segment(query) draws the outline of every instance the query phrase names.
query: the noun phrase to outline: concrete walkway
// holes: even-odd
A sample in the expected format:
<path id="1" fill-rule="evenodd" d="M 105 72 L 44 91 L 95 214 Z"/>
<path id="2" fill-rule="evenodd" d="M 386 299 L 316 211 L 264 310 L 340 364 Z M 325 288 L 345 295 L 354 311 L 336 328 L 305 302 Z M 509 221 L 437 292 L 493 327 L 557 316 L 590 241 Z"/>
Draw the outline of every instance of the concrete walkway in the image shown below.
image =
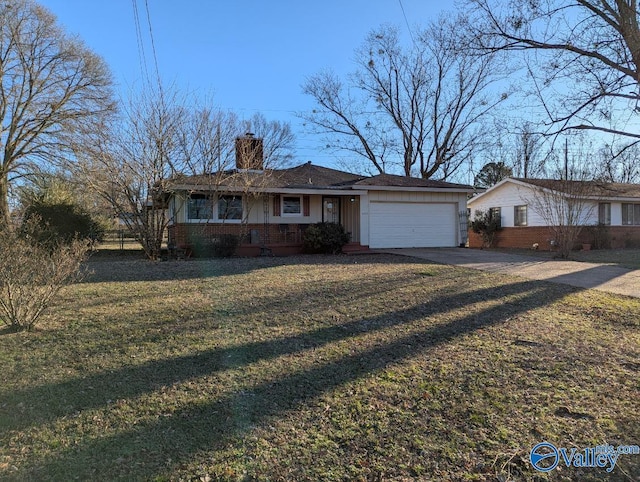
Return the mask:
<path id="1" fill-rule="evenodd" d="M 440 263 L 461 266 L 486 271 L 509 274 L 535 280 L 543 280 L 551 282 L 566 284 L 577 287 L 593 289 L 640 298 L 640 270 L 632 270 L 613 265 L 560 260 L 553 260 L 530 256 L 517 255 L 485 250 L 458 248 L 412 248 L 410 249 L 399 249 L 379 250 L 387 253 L 415 257 Z"/>

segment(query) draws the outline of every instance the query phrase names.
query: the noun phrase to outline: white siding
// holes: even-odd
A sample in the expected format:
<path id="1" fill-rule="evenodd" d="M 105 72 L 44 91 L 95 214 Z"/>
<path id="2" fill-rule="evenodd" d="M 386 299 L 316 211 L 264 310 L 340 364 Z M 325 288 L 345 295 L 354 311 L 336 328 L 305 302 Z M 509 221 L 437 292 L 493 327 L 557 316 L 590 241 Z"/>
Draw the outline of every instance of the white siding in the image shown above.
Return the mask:
<path id="1" fill-rule="evenodd" d="M 497 207 L 501 208 L 501 222 L 503 227 L 514 227 L 514 206 L 527 205 L 527 226 L 546 226 L 545 222 L 532 208 L 530 204 L 534 194 L 533 189 L 507 182 L 488 192 L 476 201 L 473 198 L 468 201 L 467 205 L 471 212 L 471 219 L 473 219 L 476 211 L 485 211 L 491 208 Z"/>
<path id="2" fill-rule="evenodd" d="M 502 227 L 514 227 L 514 207 L 518 205 L 528 205 L 528 226 L 547 226 L 546 222 L 536 210 L 534 203 L 535 195 L 534 189 L 508 181 L 494 188 L 476 200 L 472 198 L 467 204 L 471 212 L 472 220 L 476 210 L 484 211 L 496 207 L 501 208 Z M 598 220 L 598 201 L 585 202 L 582 212 L 583 217 L 582 224 L 588 225 L 597 224 Z M 611 225 L 621 225 L 621 203 L 611 203 Z"/>

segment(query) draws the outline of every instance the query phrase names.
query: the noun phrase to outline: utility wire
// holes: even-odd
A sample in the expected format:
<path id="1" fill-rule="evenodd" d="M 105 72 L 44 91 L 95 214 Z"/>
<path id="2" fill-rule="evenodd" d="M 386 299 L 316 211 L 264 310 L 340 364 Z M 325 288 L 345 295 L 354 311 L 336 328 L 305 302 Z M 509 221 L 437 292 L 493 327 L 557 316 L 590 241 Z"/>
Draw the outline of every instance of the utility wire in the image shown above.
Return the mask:
<path id="1" fill-rule="evenodd" d="M 149 9 L 148 0 L 145 0 L 145 5 L 147 17 L 148 27 L 149 25 L 149 33 L 151 42 L 153 58 L 154 62 L 155 70 L 159 91 L 162 92 L 162 86 L 159 72 L 158 63 L 153 32 L 152 27 L 150 13 Z"/>
<path id="2" fill-rule="evenodd" d="M 415 39 L 414 39 L 412 31 L 407 18 L 405 10 L 403 5 L 402 0 L 398 0 L 399 2 L 400 7 L 402 11 L 404 19 L 408 29 L 411 40 L 415 47 Z"/>
<path id="3" fill-rule="evenodd" d="M 134 19 L 134 23 L 136 34 L 137 45 L 138 49 L 141 74 L 146 80 L 149 84 L 148 69 L 147 65 L 143 39 L 140 24 L 140 19 L 139 19 L 137 2 L 136 0 L 132 0 L 132 4 Z"/>

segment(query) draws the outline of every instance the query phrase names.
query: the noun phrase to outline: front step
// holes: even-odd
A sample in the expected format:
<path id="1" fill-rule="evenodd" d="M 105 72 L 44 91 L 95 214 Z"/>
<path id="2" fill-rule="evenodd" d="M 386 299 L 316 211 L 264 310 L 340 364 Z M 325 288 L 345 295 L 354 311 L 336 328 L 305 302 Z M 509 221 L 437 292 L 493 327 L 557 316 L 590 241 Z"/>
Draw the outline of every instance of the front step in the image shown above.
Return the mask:
<path id="1" fill-rule="evenodd" d="M 371 252 L 371 251 L 368 246 L 364 246 L 359 244 L 360 243 L 349 243 L 344 246 L 343 245 L 342 252 L 345 254 L 365 254 Z"/>

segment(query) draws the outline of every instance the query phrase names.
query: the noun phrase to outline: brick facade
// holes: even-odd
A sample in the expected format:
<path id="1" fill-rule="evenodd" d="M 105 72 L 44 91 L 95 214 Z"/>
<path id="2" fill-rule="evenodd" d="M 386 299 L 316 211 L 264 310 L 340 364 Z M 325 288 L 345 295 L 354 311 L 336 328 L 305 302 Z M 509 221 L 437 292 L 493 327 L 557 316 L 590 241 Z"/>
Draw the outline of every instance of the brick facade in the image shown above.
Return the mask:
<path id="1" fill-rule="evenodd" d="M 230 223 L 222 224 L 206 223 L 200 224 L 194 223 L 192 224 L 179 224 L 168 227 L 169 243 L 181 247 L 186 247 L 202 239 L 210 239 L 220 235 L 229 234 L 240 236 L 242 244 L 284 243 L 302 243 L 302 234 L 307 224 L 291 224 L 283 223 L 267 225 L 268 232 L 265 233 L 265 224 L 246 224 Z"/>
<path id="2" fill-rule="evenodd" d="M 497 233 L 494 247 L 505 248 L 531 248 L 536 242 L 539 250 L 553 250 L 550 241 L 554 238 L 548 227 L 506 227 Z M 640 226 L 605 226 L 598 238 L 608 242 L 611 248 L 617 249 L 622 248 L 640 248 Z M 593 227 L 586 227 L 581 231 L 576 248 L 583 244 L 590 244 L 595 247 L 599 244 Z M 482 248 L 482 237 L 469 229 L 469 248 Z"/>

